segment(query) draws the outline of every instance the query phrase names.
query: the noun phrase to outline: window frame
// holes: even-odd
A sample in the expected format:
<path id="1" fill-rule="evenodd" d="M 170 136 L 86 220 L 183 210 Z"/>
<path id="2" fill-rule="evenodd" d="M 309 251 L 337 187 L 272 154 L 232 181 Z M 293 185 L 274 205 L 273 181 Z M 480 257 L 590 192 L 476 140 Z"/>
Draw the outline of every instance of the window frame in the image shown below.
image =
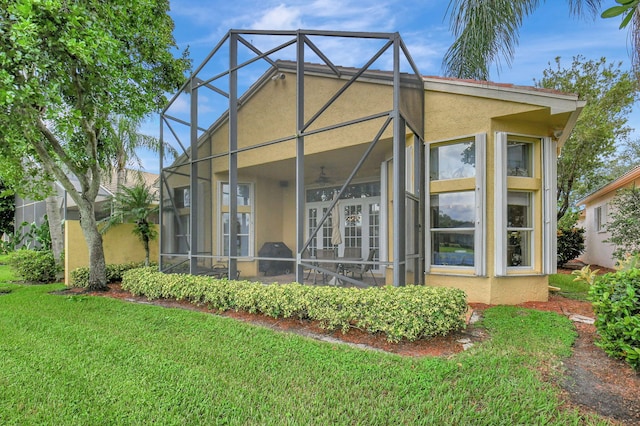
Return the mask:
<path id="1" fill-rule="evenodd" d="M 525 205 L 527 208 L 526 216 L 527 216 L 527 226 L 515 226 L 509 223 L 508 224 L 509 214 L 507 209 L 507 222 L 506 235 L 508 241 L 512 232 L 519 232 L 528 234 L 528 240 L 529 264 L 525 265 L 509 265 L 508 257 L 506 260 L 507 262 L 507 268 L 523 268 L 528 269 L 533 267 L 534 257 L 534 239 L 535 233 L 534 219 L 535 203 L 533 191 L 513 190 L 507 190 L 507 206 L 509 206 L 509 195 L 517 193 L 520 194 L 526 194 L 527 202 Z M 507 249 L 509 245 L 507 241 Z M 507 250 L 507 256 L 508 254 L 508 248 Z"/>
<path id="2" fill-rule="evenodd" d="M 557 221 L 556 216 L 556 174 L 557 142 L 548 137 L 504 132 L 496 132 L 494 142 L 495 148 L 494 213 L 495 239 L 494 243 L 495 251 L 494 259 L 495 275 L 500 276 L 516 275 L 525 273 L 538 274 L 550 274 L 556 272 L 557 243 L 556 238 Z M 532 209 L 531 214 L 533 218 L 531 236 L 531 266 L 507 266 L 507 236 L 508 232 L 507 213 L 507 191 L 524 192 L 531 192 Z M 532 177 L 508 176 L 507 159 L 507 143 L 512 138 L 519 141 L 523 139 L 532 141 Z M 540 239 L 540 253 L 536 252 L 536 243 Z M 539 153 L 535 145 L 536 141 L 540 141 L 540 148 Z M 536 258 L 541 255 L 541 259 Z"/>
<path id="3" fill-rule="evenodd" d="M 606 226 L 607 220 L 607 204 L 603 204 L 594 208 L 595 218 L 595 228 L 597 233 L 603 233 L 607 232 Z"/>
<path id="4" fill-rule="evenodd" d="M 522 140 L 518 140 L 518 137 L 512 135 L 513 139 L 507 138 L 507 176 L 521 177 L 530 178 L 534 177 L 535 166 L 534 141 L 525 140 L 521 137 Z M 515 144 L 526 146 L 526 156 L 525 160 L 526 164 L 526 168 L 524 170 L 528 173 L 524 175 L 516 173 L 514 175 L 512 172 L 513 169 L 509 168 L 509 150 L 510 146 L 516 146 Z M 517 173 L 518 167 L 515 168 Z"/>
<path id="5" fill-rule="evenodd" d="M 486 190 L 486 133 L 467 135 L 445 140 L 425 142 L 425 181 L 426 187 L 425 204 L 425 223 L 428 227 L 425 233 L 425 273 L 458 274 L 472 274 L 478 276 L 486 276 Z M 473 229 L 474 241 L 474 266 L 447 265 L 436 265 L 432 263 L 433 252 L 431 243 L 433 232 L 437 232 L 443 228 L 431 228 L 431 196 L 441 194 L 456 192 L 473 192 L 475 201 L 474 222 L 473 228 L 463 228 L 466 232 Z M 475 176 L 470 177 L 432 180 L 430 171 L 431 161 L 431 149 L 439 145 L 443 146 L 469 142 L 475 142 Z M 446 228 L 449 229 L 462 231 L 462 228 Z"/>
<path id="6" fill-rule="evenodd" d="M 238 234 L 238 236 L 248 235 L 248 249 L 246 255 L 238 255 L 238 259 L 249 259 L 255 257 L 255 210 L 255 185 L 251 182 L 238 182 L 237 187 L 245 186 L 249 186 L 249 201 L 247 205 L 237 205 L 237 214 L 248 214 L 248 234 Z M 218 223 L 217 227 L 219 236 L 218 241 L 218 252 L 223 256 L 228 256 L 228 253 L 224 254 L 228 247 L 225 247 L 225 236 L 229 237 L 229 233 L 224 233 L 224 215 L 230 213 L 229 203 L 224 204 L 224 186 L 229 185 L 229 181 L 220 181 L 218 184 L 218 206 L 219 206 L 217 218 Z"/>
<path id="7" fill-rule="evenodd" d="M 176 209 L 190 208 L 191 206 L 190 188 L 188 185 L 186 186 L 173 187 L 173 198 Z M 177 193 L 181 193 L 182 194 L 179 198 Z M 180 203 L 177 202 L 180 201 Z"/>

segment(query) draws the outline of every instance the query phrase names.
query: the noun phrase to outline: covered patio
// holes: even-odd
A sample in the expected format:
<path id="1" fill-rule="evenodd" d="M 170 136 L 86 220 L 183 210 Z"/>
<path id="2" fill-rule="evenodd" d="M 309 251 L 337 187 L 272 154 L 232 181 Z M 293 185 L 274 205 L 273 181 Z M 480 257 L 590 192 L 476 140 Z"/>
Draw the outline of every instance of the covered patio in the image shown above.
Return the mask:
<path id="1" fill-rule="evenodd" d="M 216 265 L 226 265 L 228 276 L 272 281 L 274 276 L 260 266 L 269 261 L 291 265 L 278 271 L 278 282 L 329 283 L 358 286 L 423 282 L 424 240 L 421 223 L 424 216 L 424 164 L 421 160 L 424 140 L 424 82 L 398 33 L 366 33 L 305 31 L 252 31 L 230 30 L 169 103 L 161 115 L 161 139 L 182 153 L 171 165 L 161 164 L 161 214 L 160 267 L 162 271 L 212 274 Z M 336 42 L 362 55 L 352 57 L 353 67 L 336 66 L 327 53 Z M 261 253 L 264 246 L 275 242 L 284 244 L 292 253 L 275 257 Z"/>

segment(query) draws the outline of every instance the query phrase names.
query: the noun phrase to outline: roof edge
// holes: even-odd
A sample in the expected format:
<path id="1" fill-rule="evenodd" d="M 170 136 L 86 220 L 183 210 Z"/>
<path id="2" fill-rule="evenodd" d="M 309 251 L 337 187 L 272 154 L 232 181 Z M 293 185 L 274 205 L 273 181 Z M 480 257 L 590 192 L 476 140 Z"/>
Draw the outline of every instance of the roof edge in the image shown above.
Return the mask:
<path id="1" fill-rule="evenodd" d="M 575 205 L 578 206 L 583 205 L 605 194 L 610 192 L 624 187 L 636 179 L 640 178 L 640 165 L 633 168 L 613 181 L 608 183 L 597 189 L 583 198 L 577 201 Z"/>

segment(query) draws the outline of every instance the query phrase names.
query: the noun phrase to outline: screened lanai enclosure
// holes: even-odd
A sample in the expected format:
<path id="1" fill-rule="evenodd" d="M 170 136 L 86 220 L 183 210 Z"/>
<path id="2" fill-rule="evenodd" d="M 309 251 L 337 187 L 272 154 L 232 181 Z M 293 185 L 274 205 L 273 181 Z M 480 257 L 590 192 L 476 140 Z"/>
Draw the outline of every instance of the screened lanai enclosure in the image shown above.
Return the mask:
<path id="1" fill-rule="evenodd" d="M 422 154 L 424 135 L 424 82 L 398 33 L 368 33 L 317 31 L 283 31 L 231 30 L 214 48 L 161 113 L 160 139 L 180 152 L 172 164 L 161 164 L 161 202 L 160 265 L 161 271 L 211 275 L 223 270 L 226 276 L 259 280 L 266 275 L 293 274 L 294 281 L 355 284 L 370 283 L 400 285 L 423 282 L 424 164 Z"/>

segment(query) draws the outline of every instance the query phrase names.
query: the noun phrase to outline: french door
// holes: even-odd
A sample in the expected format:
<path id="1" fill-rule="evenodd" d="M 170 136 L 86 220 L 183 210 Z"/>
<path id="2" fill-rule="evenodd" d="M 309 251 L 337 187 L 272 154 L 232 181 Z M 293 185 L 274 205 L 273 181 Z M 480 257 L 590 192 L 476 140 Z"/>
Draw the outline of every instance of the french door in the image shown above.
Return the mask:
<path id="1" fill-rule="evenodd" d="M 371 249 L 377 251 L 374 260 L 378 260 L 380 252 L 380 219 L 381 205 L 379 196 L 365 198 L 345 199 L 339 202 L 340 217 L 339 228 L 343 242 L 336 247 L 332 243 L 334 217 L 330 215 L 310 243 L 309 250 L 313 256 L 318 249 L 337 249 L 338 256 L 344 256 L 345 248 L 354 249 L 359 253 L 359 257 L 366 259 Z M 306 210 L 307 236 L 312 234 L 323 216 L 329 208 L 331 201 L 307 203 Z"/>

